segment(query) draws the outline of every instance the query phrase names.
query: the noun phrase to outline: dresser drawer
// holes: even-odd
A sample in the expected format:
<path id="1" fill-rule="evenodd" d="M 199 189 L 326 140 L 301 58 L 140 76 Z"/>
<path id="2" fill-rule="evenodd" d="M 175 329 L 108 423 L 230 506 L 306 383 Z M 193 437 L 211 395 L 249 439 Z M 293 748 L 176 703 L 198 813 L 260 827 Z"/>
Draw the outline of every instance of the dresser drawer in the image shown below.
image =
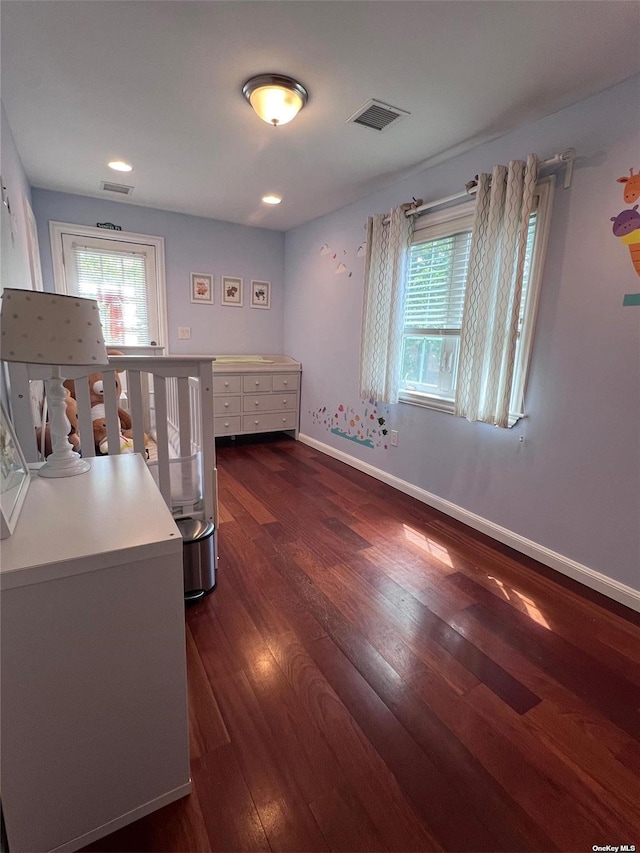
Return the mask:
<path id="1" fill-rule="evenodd" d="M 274 391 L 297 391 L 299 384 L 299 374 L 274 374 L 272 378 L 272 387 Z"/>
<path id="2" fill-rule="evenodd" d="M 252 375 L 243 375 L 243 390 L 245 393 L 270 392 L 272 389 L 272 375 L 266 375 L 252 374 Z"/>
<path id="3" fill-rule="evenodd" d="M 214 411 L 216 416 L 226 415 L 240 413 L 242 410 L 242 396 L 222 396 L 216 396 L 214 403 Z"/>
<path id="4" fill-rule="evenodd" d="M 242 419 L 240 415 L 226 417 L 222 416 L 214 418 L 214 434 L 217 436 L 229 434 L 234 435 L 240 433 L 242 430 Z"/>
<path id="5" fill-rule="evenodd" d="M 243 418 L 243 432 L 259 432 L 263 431 L 296 429 L 297 412 L 293 411 L 292 412 L 276 413 L 265 413 L 253 415 L 244 414 Z"/>
<path id="6" fill-rule="evenodd" d="M 226 375 L 216 376 L 214 375 L 213 383 L 214 393 L 217 394 L 241 393 L 242 387 L 242 377 L 238 375 Z"/>
<path id="7" fill-rule="evenodd" d="M 245 413 L 270 411 L 285 411 L 297 409 L 297 394 L 273 394 L 244 395 L 243 400 L 243 410 Z"/>

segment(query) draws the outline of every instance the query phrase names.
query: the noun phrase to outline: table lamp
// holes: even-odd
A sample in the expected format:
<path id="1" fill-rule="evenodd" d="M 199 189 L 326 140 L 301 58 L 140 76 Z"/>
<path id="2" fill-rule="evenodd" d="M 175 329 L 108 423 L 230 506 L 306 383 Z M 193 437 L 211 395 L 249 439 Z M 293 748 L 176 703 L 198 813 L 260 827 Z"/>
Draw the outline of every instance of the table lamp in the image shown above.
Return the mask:
<path id="1" fill-rule="evenodd" d="M 43 477 L 70 477 L 90 470 L 90 463 L 82 458 L 73 449 L 68 439 L 70 424 L 66 415 L 66 390 L 63 386 L 65 366 L 90 366 L 92 370 L 109 364 L 97 302 L 92 299 L 36 291 L 5 288 L 2 297 L 2 308 L 0 316 L 0 355 L 3 360 L 23 363 L 51 365 L 51 378 L 46 379 L 46 390 L 49 410 L 52 452 L 38 472 Z"/>

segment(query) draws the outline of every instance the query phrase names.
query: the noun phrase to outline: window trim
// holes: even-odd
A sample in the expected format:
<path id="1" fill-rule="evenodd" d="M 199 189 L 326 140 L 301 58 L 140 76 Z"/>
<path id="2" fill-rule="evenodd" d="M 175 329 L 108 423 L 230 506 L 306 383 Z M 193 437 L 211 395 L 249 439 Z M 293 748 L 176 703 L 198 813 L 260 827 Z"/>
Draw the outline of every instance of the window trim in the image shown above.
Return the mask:
<path id="1" fill-rule="evenodd" d="M 121 231 L 116 231 L 95 227 L 55 221 L 50 221 L 49 224 L 55 292 L 68 295 L 63 249 L 63 235 L 81 239 L 100 239 L 116 243 L 135 244 L 152 248 L 155 253 L 155 278 L 156 306 L 159 338 L 156 345 L 164 347 L 167 354 L 169 341 L 167 317 L 167 306 L 164 243 L 164 237 Z"/>
<path id="2" fill-rule="evenodd" d="M 518 411 L 510 412 L 509 427 L 513 426 L 519 419 L 527 416 L 524 412 L 524 398 L 526 390 L 542 281 L 550 228 L 551 214 L 555 188 L 555 177 L 549 176 L 538 181 L 535 189 L 537 220 L 531 263 L 532 274 L 529 280 L 517 363 L 515 367 L 515 379 L 511 397 L 519 402 Z M 414 228 L 411 246 L 472 228 L 476 199 L 441 211 L 425 214 Z M 398 402 L 453 414 L 456 400 L 447 400 L 432 394 L 400 389 Z M 451 230 L 455 222 L 455 230 Z"/>

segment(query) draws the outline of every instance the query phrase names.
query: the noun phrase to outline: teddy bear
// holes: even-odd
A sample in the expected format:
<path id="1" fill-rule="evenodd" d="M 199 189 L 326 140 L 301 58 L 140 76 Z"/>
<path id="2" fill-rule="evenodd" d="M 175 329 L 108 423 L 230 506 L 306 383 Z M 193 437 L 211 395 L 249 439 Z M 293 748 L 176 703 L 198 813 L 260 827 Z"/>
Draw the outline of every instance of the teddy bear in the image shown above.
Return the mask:
<path id="1" fill-rule="evenodd" d="M 104 379 L 102 373 L 93 373 L 88 376 L 89 392 L 93 430 L 93 437 L 96 453 L 106 455 L 108 450 L 107 432 L 104 399 Z M 133 452 L 132 423 L 130 413 L 118 405 L 117 411 L 120 424 L 120 452 Z M 116 400 L 119 400 L 121 395 L 121 384 L 118 372 L 114 372 Z M 70 392 L 72 397 L 75 398 L 75 384 L 73 380 L 66 380 L 64 385 Z M 123 355 L 118 350 L 109 350 L 108 355 Z"/>
<path id="2" fill-rule="evenodd" d="M 70 424 L 70 431 L 67 437 L 75 452 L 80 452 L 81 445 L 79 433 L 78 408 L 77 403 L 67 387 L 66 392 L 66 414 Z M 52 453 L 52 445 L 50 431 L 50 423 L 46 422 L 44 429 L 44 456 L 45 458 Z M 43 447 L 43 429 L 40 427 L 36 427 L 36 436 L 38 451 Z"/>

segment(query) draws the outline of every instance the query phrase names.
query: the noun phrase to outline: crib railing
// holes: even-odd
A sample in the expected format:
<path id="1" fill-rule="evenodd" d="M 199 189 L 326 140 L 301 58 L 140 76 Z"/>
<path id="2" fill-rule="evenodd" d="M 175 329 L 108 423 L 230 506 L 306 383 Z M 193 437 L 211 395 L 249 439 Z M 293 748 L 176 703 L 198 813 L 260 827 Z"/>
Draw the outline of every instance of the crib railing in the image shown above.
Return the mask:
<path id="1" fill-rule="evenodd" d="M 196 514 L 217 524 L 217 495 L 213 425 L 213 383 L 211 359 L 200 359 L 186 356 L 110 356 L 108 367 L 102 369 L 109 453 L 120 454 L 118 407 L 122 403 L 116 398 L 116 381 L 108 381 L 109 374 L 126 371 L 126 388 L 128 407 L 132 422 L 134 452 L 145 454 L 145 432 L 152 431 L 157 445 L 158 485 L 167 505 L 173 510 L 170 467 L 175 458 L 187 458 L 199 453 L 202 489 L 202 509 Z M 27 462 L 39 462 L 39 453 L 34 428 L 40 425 L 34 412 L 31 383 L 45 380 L 50 374 L 50 368 L 41 365 L 8 364 L 13 422 Z M 89 368 L 64 366 L 65 378 L 74 379 L 83 457 L 95 456 L 88 381 Z"/>

